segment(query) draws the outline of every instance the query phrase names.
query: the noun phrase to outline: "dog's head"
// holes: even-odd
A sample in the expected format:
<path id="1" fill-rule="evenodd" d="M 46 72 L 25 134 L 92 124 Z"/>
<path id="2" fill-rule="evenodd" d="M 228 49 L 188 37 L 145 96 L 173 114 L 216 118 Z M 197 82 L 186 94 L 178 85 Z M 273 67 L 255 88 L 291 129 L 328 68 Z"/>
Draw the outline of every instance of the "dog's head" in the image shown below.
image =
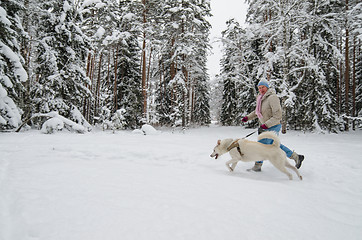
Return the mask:
<path id="1" fill-rule="evenodd" d="M 222 139 L 224 140 L 219 140 L 217 141 L 217 145 L 215 146 L 213 151 L 211 155 L 209 156 L 216 159 L 223 154 L 227 152 L 228 152 L 227 147 L 232 143 L 233 139 Z"/>
<path id="2" fill-rule="evenodd" d="M 214 156 L 216 160 L 217 159 L 219 155 L 218 147 L 220 146 L 221 142 L 221 140 L 218 140 L 217 143 L 217 145 L 215 146 L 213 151 L 211 155 L 209 156 L 212 158 L 214 158 Z"/>

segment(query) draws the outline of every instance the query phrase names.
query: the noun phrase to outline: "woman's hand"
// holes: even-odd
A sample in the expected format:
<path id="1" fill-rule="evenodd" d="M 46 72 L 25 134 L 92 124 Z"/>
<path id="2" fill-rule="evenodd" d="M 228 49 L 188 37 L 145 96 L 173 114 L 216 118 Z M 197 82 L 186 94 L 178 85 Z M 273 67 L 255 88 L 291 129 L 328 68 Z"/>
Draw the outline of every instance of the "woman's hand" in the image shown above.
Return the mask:
<path id="1" fill-rule="evenodd" d="M 268 129 L 268 127 L 264 124 L 262 125 L 258 128 L 258 135 L 259 135 L 264 132 L 264 131 Z"/>

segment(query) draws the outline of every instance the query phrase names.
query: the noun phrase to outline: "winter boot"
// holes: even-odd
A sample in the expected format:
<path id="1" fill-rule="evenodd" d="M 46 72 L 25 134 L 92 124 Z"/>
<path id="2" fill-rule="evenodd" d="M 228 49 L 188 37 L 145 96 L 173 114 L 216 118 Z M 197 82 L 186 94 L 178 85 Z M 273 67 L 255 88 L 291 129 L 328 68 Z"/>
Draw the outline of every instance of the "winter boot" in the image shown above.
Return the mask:
<path id="1" fill-rule="evenodd" d="M 261 171 L 261 169 L 263 162 L 255 162 L 255 165 L 250 169 L 248 169 L 248 171 L 252 171 L 259 172 Z"/>
<path id="2" fill-rule="evenodd" d="M 290 158 L 294 160 L 296 164 L 295 166 L 298 170 L 301 166 L 302 162 L 304 159 L 304 155 L 299 155 L 295 152 L 293 152 Z"/>

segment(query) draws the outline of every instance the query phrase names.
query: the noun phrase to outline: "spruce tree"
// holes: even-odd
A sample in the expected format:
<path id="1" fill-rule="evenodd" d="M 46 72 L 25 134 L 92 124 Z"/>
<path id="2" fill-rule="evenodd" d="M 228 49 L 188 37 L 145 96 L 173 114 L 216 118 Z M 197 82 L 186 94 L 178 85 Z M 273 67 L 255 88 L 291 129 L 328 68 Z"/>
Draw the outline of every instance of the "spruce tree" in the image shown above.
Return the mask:
<path id="1" fill-rule="evenodd" d="M 331 32 L 327 27 L 333 27 L 333 21 L 326 16 L 331 16 L 331 12 L 323 12 L 323 8 L 331 4 L 321 1 L 299 1 L 295 0 L 279 1 L 256 0 L 249 1 L 248 22 L 252 25 L 256 25 L 254 34 L 258 36 L 263 41 L 261 62 L 259 67 L 261 76 L 270 80 L 282 100 L 283 118 L 291 128 L 303 127 L 310 130 L 314 129 L 336 131 L 336 121 L 330 88 L 331 85 L 327 83 L 329 77 L 326 73 L 328 65 L 327 59 L 332 59 L 333 49 L 330 44 Z M 257 8 L 262 4 L 263 8 Z"/>
<path id="2" fill-rule="evenodd" d="M 356 109 L 357 117 L 362 118 L 362 52 L 360 49 L 357 63 L 357 65 L 356 70 L 357 68 L 356 75 Z M 360 127 L 362 127 L 362 122 L 361 124 L 360 122 Z M 361 122 L 361 120 L 359 121 Z"/>
<path id="3" fill-rule="evenodd" d="M 208 1 L 181 1 L 169 0 L 164 2 L 163 13 L 162 12 L 164 27 L 160 36 L 160 40 L 164 42 L 165 47 L 162 50 L 159 68 L 159 78 L 160 79 L 159 87 L 165 87 L 170 88 L 164 91 L 157 91 L 158 95 L 156 100 L 157 104 L 156 108 L 160 121 L 165 122 L 169 121 L 168 124 L 173 126 L 176 122 L 180 122 L 184 126 L 191 124 L 193 115 L 197 114 L 195 108 L 195 89 L 197 84 L 201 84 L 200 87 L 204 86 L 203 82 L 198 81 L 201 71 L 203 76 L 207 77 L 205 65 L 206 61 L 206 51 L 209 47 L 208 40 L 210 25 L 206 19 L 210 14 L 210 6 Z M 171 102 L 171 106 L 166 105 Z M 165 96 L 160 94 L 166 93 Z"/>
<path id="4" fill-rule="evenodd" d="M 22 112 L 21 105 L 25 105 L 22 103 L 25 93 L 24 82 L 26 82 L 28 78 L 27 74 L 23 66 L 24 61 L 20 53 L 20 41 L 24 36 L 21 22 L 19 22 L 21 13 L 24 10 L 22 5 L 17 1 L 10 0 L 6 1 L 0 1 L 0 62 L 0 130 L 15 128 L 20 125 Z"/>
<path id="5" fill-rule="evenodd" d="M 123 38 L 117 44 L 118 63 L 117 68 L 116 91 L 117 95 L 115 105 L 115 110 L 123 109 L 123 117 L 125 122 L 124 127 L 130 129 L 138 128 L 141 123 L 142 117 L 142 105 L 141 78 L 139 61 L 140 57 L 140 51 L 137 38 L 138 34 L 135 31 L 136 14 L 132 13 L 136 6 L 133 5 L 132 1 L 127 0 L 120 3 L 121 11 L 123 14 L 120 20 L 119 30 L 121 31 Z"/>
<path id="6" fill-rule="evenodd" d="M 195 96 L 192 117 L 192 123 L 198 125 L 206 125 L 211 123 L 210 102 L 210 89 L 208 81 L 208 74 L 203 74 L 205 75 L 201 75 L 197 78 L 195 78 L 195 82 L 197 82 L 197 84 L 195 84 L 194 95 Z M 203 71 L 206 72 L 206 70 Z"/>
<path id="7" fill-rule="evenodd" d="M 32 88 L 32 97 L 34 100 L 35 112 L 44 112 L 57 111 L 62 115 L 66 117 L 72 118 L 71 110 L 78 109 L 82 109 L 84 99 L 91 98 L 91 93 L 89 89 L 90 83 L 85 71 L 84 66 L 86 59 L 89 46 L 89 41 L 86 35 L 82 31 L 80 27 L 80 14 L 72 2 L 65 1 L 61 2 L 57 1 L 49 1 L 41 4 L 42 13 L 39 24 L 39 38 L 38 53 L 36 59 L 37 66 L 35 70 L 38 80 Z"/>
<path id="8" fill-rule="evenodd" d="M 241 77 L 239 69 L 241 57 L 240 56 L 241 48 L 239 35 L 242 30 L 238 22 L 233 19 L 227 21 L 227 29 L 222 32 L 224 51 L 224 53 L 220 63 L 221 65 L 221 76 L 223 83 L 223 99 L 220 122 L 224 125 L 236 125 L 240 124 L 241 116 L 241 110 L 238 103 L 241 90 L 240 88 L 241 84 Z"/>

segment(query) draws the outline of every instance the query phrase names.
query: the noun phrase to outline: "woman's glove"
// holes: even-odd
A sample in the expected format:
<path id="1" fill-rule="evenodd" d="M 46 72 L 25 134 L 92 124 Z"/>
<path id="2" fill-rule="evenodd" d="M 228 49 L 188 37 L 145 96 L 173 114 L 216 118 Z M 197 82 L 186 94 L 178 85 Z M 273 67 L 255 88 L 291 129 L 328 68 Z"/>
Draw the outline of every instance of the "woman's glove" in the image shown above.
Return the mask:
<path id="1" fill-rule="evenodd" d="M 264 131 L 268 129 L 268 127 L 264 124 L 262 125 L 258 128 L 258 135 L 259 135 L 264 132 Z"/>
<path id="2" fill-rule="evenodd" d="M 242 118 L 242 122 L 244 122 L 244 123 L 248 121 L 248 117 L 247 116 Z"/>

